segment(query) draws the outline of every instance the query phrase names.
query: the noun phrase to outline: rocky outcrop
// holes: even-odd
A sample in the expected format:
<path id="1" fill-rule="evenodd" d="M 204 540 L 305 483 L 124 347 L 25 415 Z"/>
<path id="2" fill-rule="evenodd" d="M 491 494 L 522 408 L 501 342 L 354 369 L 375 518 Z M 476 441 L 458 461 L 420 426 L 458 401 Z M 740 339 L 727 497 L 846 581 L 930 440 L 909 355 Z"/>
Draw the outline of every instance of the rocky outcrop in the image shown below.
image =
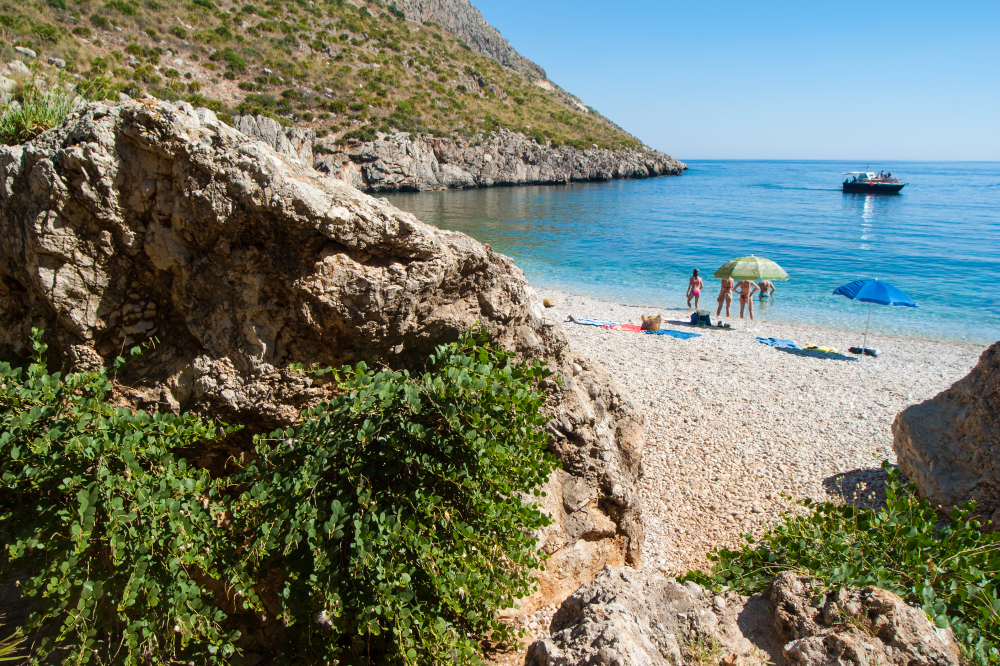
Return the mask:
<path id="1" fill-rule="evenodd" d="M 873 587 L 825 593 L 817 581 L 787 572 L 779 575 L 766 593 L 747 598 L 729 592 L 714 597 L 692 582 L 681 584 L 658 574 L 608 566 L 594 579 L 566 599 L 552 620 L 551 637 L 534 642 L 528 650 L 525 666 L 585 666 L 604 664 L 623 666 L 679 666 L 683 664 L 714 665 L 874 666 L 881 663 L 897 666 L 959 666 L 959 654 L 950 629 L 935 628 L 921 610 L 909 606 L 893 593 Z"/>
<path id="2" fill-rule="evenodd" d="M 959 653 L 950 629 L 940 629 L 931 624 L 923 610 L 909 606 L 899 597 L 891 592 L 873 587 L 858 590 L 843 588 L 825 595 L 819 582 L 787 572 L 779 575 L 771 585 L 770 600 L 775 605 L 774 622 L 779 639 L 787 642 L 783 649 L 783 656 L 797 666 L 813 666 L 894 664 L 900 666 L 958 666 Z"/>
<path id="3" fill-rule="evenodd" d="M 498 185 L 561 184 L 572 182 L 639 178 L 681 174 L 687 166 L 665 154 L 644 147 L 614 151 L 595 148 L 583 151 L 567 146 L 543 146 L 521 134 L 502 129 L 487 140 L 421 136 L 412 138 L 406 133 L 380 134 L 377 140 L 339 145 L 331 141 L 316 140 L 312 131 L 295 128 L 283 132 L 278 122 L 263 116 L 239 116 L 234 119 L 234 126 L 249 137 L 260 140 L 279 153 L 312 163 L 315 168 L 364 191 L 414 191 L 482 187 Z"/>
<path id="4" fill-rule="evenodd" d="M 550 491 L 561 503 L 547 507 L 559 525 L 541 536 L 552 563 L 541 581 L 542 593 L 524 605 L 559 600 L 608 561 L 640 564 L 644 530 L 637 487 L 643 445 L 641 417 L 627 393 L 597 365 L 572 354 L 557 324 L 550 321 L 521 271 L 506 257 L 460 233 L 440 230 L 252 140 L 221 122 L 208 110 L 147 100 L 116 105 L 94 103 L 26 145 L 0 148 L 0 235 L 0 341 L 23 352 L 32 326 L 44 329 L 52 352 L 69 367 L 105 366 L 125 348 L 159 339 L 119 375 L 126 399 L 143 409 L 196 411 L 246 426 L 245 436 L 294 421 L 302 408 L 327 396 L 327 387 L 289 365 L 338 365 L 359 360 L 399 367 L 419 364 L 431 349 L 479 323 L 499 345 L 547 362 L 556 374 L 546 382 L 552 448 L 563 460 L 563 470 L 550 481 Z M 210 467 L 248 442 L 234 439 L 227 450 L 200 450 L 198 463 Z"/>
<path id="5" fill-rule="evenodd" d="M 563 602 L 552 621 L 550 637 L 535 642 L 528 649 L 525 666 L 577 666 L 604 664 L 620 666 L 680 666 L 693 663 L 715 666 L 723 656 L 738 654 L 746 664 L 764 664 L 763 655 L 758 655 L 754 644 L 746 638 L 740 625 L 740 614 L 747 601 L 732 592 L 715 598 L 693 583 L 680 584 L 655 572 L 641 572 L 619 567 L 607 567 L 592 581 L 584 585 Z M 747 626 L 767 625 L 766 600 L 758 598 L 755 602 L 758 611 L 755 624 L 752 620 Z"/>
<path id="6" fill-rule="evenodd" d="M 519 54 L 499 32 L 485 20 L 481 13 L 467 0 L 395 0 L 394 4 L 409 20 L 418 22 L 431 21 L 437 24 L 466 43 L 473 50 L 495 60 L 506 67 L 516 70 L 534 79 L 547 79 L 544 70 L 538 65 Z"/>
<path id="7" fill-rule="evenodd" d="M 637 148 L 614 151 L 595 148 L 583 151 L 567 146 L 543 146 L 521 134 L 502 129 L 487 140 L 479 142 L 458 138 L 419 137 L 412 140 L 404 133 L 395 133 L 371 142 L 349 144 L 345 147 L 324 144 L 319 150 L 330 154 L 317 155 L 314 164 L 317 169 L 334 175 L 365 191 L 425 190 L 480 187 L 499 185 L 557 184 L 581 181 L 601 181 L 680 174 L 687 166 L 667 155 L 647 148 Z"/>
<path id="8" fill-rule="evenodd" d="M 895 453 L 901 470 L 933 504 L 948 508 L 970 500 L 977 501 L 977 510 L 987 517 L 992 516 L 995 529 L 1000 529 L 1000 341 L 983 352 L 977 365 L 967 376 L 933 398 L 907 408 L 898 414 L 892 426 Z"/>

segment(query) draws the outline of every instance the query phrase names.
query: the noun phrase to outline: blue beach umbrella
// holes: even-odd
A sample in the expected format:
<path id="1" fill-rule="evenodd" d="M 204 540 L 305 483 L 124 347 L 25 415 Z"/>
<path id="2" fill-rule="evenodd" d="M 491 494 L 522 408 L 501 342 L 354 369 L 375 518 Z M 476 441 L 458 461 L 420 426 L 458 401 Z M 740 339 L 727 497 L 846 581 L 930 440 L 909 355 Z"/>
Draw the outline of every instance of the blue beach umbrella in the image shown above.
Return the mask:
<path id="1" fill-rule="evenodd" d="M 871 310 L 871 304 L 912 307 L 917 307 L 917 303 L 901 290 L 888 283 L 875 279 L 873 280 L 858 280 L 839 287 L 833 291 L 833 295 L 841 295 L 860 302 L 868 302 L 870 305 L 862 350 L 862 356 L 866 348 L 867 334 L 870 322 Z"/>

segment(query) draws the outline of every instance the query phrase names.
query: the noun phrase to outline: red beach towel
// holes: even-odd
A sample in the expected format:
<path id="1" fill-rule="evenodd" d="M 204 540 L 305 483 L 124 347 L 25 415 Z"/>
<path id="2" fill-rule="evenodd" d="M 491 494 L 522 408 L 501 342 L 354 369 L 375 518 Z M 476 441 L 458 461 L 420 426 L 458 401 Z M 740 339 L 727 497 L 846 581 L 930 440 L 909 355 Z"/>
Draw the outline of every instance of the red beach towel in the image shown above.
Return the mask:
<path id="1" fill-rule="evenodd" d="M 608 326 L 602 326 L 612 330 L 616 330 L 632 332 L 641 332 L 641 326 L 633 324 L 618 324 L 620 325 Z"/>

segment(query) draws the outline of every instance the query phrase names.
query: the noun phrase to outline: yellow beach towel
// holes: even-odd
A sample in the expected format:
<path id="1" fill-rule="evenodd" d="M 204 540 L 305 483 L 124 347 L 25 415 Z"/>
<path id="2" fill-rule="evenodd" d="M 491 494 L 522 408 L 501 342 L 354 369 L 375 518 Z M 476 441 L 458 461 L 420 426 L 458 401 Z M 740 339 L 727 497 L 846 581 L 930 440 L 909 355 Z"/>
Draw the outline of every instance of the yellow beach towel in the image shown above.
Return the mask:
<path id="1" fill-rule="evenodd" d="M 840 354 L 841 352 L 837 348 L 829 346 L 819 346 L 812 343 L 806 343 L 805 347 L 807 350 L 823 352 L 823 353 Z"/>

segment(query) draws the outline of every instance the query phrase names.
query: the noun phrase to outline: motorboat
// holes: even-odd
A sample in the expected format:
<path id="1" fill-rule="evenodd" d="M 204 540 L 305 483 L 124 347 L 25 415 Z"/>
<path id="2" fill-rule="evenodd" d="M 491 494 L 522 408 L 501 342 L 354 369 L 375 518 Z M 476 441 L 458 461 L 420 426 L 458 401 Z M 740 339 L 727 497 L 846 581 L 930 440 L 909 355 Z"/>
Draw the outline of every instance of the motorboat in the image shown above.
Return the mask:
<path id="1" fill-rule="evenodd" d="M 892 177 L 890 172 L 882 172 L 858 171 L 856 172 L 846 172 L 842 175 L 848 176 L 843 183 L 843 193 L 882 194 L 898 194 L 906 184 L 898 179 Z"/>

